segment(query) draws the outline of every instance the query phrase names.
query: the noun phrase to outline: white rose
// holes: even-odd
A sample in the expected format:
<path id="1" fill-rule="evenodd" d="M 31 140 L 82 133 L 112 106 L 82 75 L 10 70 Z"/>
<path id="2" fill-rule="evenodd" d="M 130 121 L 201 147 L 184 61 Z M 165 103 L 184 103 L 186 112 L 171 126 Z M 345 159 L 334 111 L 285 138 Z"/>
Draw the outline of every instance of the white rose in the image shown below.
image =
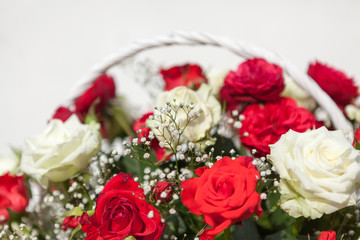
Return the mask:
<path id="1" fill-rule="evenodd" d="M 300 87 L 288 76 L 284 73 L 285 87 L 285 88 L 281 94 L 281 96 L 285 97 L 289 97 L 295 100 L 299 106 L 303 107 L 309 110 L 310 111 L 314 110 L 316 106 L 316 104 L 315 100 Z"/>
<path id="2" fill-rule="evenodd" d="M 355 205 L 357 200 L 356 189 L 357 191 L 357 184 L 360 180 L 360 154 L 346 139 L 342 131 L 330 131 L 324 127 L 315 130 L 299 133 L 291 130 L 282 136 L 279 141 L 270 146 L 271 152 L 269 158 L 275 167 L 281 178 L 279 186 L 281 208 L 294 217 L 298 217 L 302 216 L 313 219 L 319 218 L 324 214 L 329 214 L 345 207 Z"/>
<path id="3" fill-rule="evenodd" d="M 37 136 L 27 140 L 27 148 L 22 155 L 20 168 L 24 172 L 32 176 L 40 182 L 43 186 L 47 186 L 49 180 L 55 182 L 61 182 L 70 178 L 80 171 L 86 168 L 89 164 L 93 155 L 98 152 L 101 144 L 101 137 L 99 131 L 99 124 L 94 122 L 87 124 L 82 124 L 74 113 L 64 124 L 61 120 L 55 119 L 51 120 L 44 132 Z"/>
<path id="4" fill-rule="evenodd" d="M 16 172 L 16 169 L 19 163 L 19 161 L 18 157 L 14 156 L 6 156 L 0 155 L 0 176 L 4 175 L 5 173 L 9 172 L 13 174 Z"/>
<path id="5" fill-rule="evenodd" d="M 203 83 L 197 91 L 194 91 L 186 87 L 181 86 L 162 93 L 157 97 L 156 106 L 162 109 L 158 116 L 156 110 L 154 116 L 155 120 L 149 120 L 147 123 L 152 130 L 159 141 L 164 142 L 165 146 L 169 148 L 171 144 L 173 147 L 186 142 L 196 142 L 204 138 L 211 128 L 220 121 L 221 115 L 221 106 L 217 99 L 211 94 L 211 90 L 209 86 Z M 194 105 L 194 109 L 190 109 L 190 105 Z M 172 106 L 176 108 L 175 112 L 170 106 Z M 181 104 L 184 107 L 180 107 Z"/>
<path id="6" fill-rule="evenodd" d="M 359 108 L 354 105 L 348 104 L 350 105 L 345 106 L 345 112 L 348 117 L 350 120 L 354 120 L 359 123 L 360 123 L 360 108 Z"/>
<path id="7" fill-rule="evenodd" d="M 214 94 L 218 94 L 224 84 L 225 77 L 226 77 L 229 72 L 225 70 L 216 68 L 211 68 L 210 70 L 206 71 L 206 77 L 208 80 L 209 86 L 211 87 L 213 95 Z"/>

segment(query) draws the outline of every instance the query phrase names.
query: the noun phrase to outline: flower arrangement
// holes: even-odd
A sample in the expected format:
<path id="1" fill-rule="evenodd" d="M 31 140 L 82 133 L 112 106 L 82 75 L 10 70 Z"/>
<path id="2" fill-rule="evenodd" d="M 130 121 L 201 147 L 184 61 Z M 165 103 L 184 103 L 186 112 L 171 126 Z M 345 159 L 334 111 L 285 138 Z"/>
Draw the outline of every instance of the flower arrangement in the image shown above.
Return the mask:
<path id="1" fill-rule="evenodd" d="M 44 132 L 27 140 L 25 149 L 14 151 L 14 156 L 0 157 L 0 239 L 82 239 L 91 240 L 124 239 L 128 240 L 185 239 L 253 239 L 257 240 L 288 239 L 358 239 L 360 235 L 360 210 L 357 204 L 360 179 L 360 131 L 356 130 L 360 122 L 359 92 L 354 80 L 341 71 L 319 62 L 309 64 L 308 74 L 333 100 L 351 123 L 355 133 L 336 130 L 332 121 L 314 99 L 294 83 L 281 67 L 262 58 L 251 58 L 241 62 L 236 70 L 230 70 L 215 74 L 212 70 L 207 71 L 197 64 L 188 64 L 156 69 L 155 76 L 161 89 L 153 96 L 154 108 L 133 116 L 127 108 L 123 98 L 117 95 L 114 78 L 108 73 L 101 74 L 67 106 L 60 106 L 49 121 Z"/>

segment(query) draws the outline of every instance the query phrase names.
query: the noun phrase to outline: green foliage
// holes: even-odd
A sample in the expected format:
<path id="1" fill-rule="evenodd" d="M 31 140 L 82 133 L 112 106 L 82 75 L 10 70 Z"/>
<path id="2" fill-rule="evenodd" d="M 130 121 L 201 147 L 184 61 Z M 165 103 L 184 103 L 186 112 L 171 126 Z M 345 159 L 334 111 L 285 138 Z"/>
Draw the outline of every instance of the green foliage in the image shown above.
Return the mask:
<path id="1" fill-rule="evenodd" d="M 63 217 L 72 216 L 82 216 L 83 212 L 83 211 L 80 207 L 76 206 L 78 207 L 75 207 L 63 215 Z"/>
<path id="2" fill-rule="evenodd" d="M 70 239 L 74 239 L 76 236 L 76 234 L 81 232 L 81 225 L 78 225 L 72 232 L 70 236 Z"/>
<path id="3" fill-rule="evenodd" d="M 142 179 L 144 175 L 144 169 L 148 167 L 153 171 L 156 169 L 157 161 L 156 156 L 152 153 L 150 153 L 150 157 L 149 158 L 145 160 L 143 157 L 146 151 L 139 146 L 134 146 L 134 151 L 128 156 L 126 156 L 122 157 L 121 161 L 122 169 L 126 169 L 126 172 L 132 174 L 135 178 L 135 176 L 139 178 L 140 179 Z"/>
<path id="4" fill-rule="evenodd" d="M 136 238 L 132 236 L 129 236 L 124 239 L 125 240 L 136 240 Z"/>

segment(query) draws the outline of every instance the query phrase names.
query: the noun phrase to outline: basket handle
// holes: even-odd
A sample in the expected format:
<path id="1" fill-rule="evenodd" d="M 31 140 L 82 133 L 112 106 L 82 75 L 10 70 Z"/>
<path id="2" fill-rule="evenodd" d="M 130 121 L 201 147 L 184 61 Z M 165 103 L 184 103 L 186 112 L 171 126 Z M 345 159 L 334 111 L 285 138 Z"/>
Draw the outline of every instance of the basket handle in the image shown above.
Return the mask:
<path id="1" fill-rule="evenodd" d="M 106 58 L 99 64 L 93 67 L 89 73 L 71 89 L 66 100 L 67 102 L 73 99 L 86 88 L 98 77 L 112 67 L 137 54 L 145 50 L 155 48 L 166 46 L 181 45 L 191 46 L 202 45 L 208 45 L 227 49 L 234 54 L 247 59 L 252 58 L 263 58 L 270 62 L 278 65 L 301 87 L 315 99 L 320 106 L 328 112 L 335 128 L 343 130 L 349 136 L 347 136 L 352 142 L 353 136 L 353 128 L 351 124 L 345 117 L 342 112 L 335 103 L 317 84 L 313 79 L 306 74 L 300 71 L 290 63 L 283 57 L 270 51 L 239 41 L 235 41 L 227 38 L 204 33 L 192 32 L 186 32 L 178 31 L 166 35 L 135 42 Z"/>

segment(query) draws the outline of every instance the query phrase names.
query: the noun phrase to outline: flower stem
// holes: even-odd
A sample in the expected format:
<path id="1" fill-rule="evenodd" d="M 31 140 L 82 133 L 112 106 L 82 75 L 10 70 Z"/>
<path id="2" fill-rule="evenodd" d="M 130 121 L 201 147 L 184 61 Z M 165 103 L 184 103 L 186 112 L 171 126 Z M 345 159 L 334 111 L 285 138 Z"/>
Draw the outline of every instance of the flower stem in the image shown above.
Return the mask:
<path id="1" fill-rule="evenodd" d="M 229 226 L 228 228 L 224 230 L 224 240 L 231 240 L 231 231 Z"/>

